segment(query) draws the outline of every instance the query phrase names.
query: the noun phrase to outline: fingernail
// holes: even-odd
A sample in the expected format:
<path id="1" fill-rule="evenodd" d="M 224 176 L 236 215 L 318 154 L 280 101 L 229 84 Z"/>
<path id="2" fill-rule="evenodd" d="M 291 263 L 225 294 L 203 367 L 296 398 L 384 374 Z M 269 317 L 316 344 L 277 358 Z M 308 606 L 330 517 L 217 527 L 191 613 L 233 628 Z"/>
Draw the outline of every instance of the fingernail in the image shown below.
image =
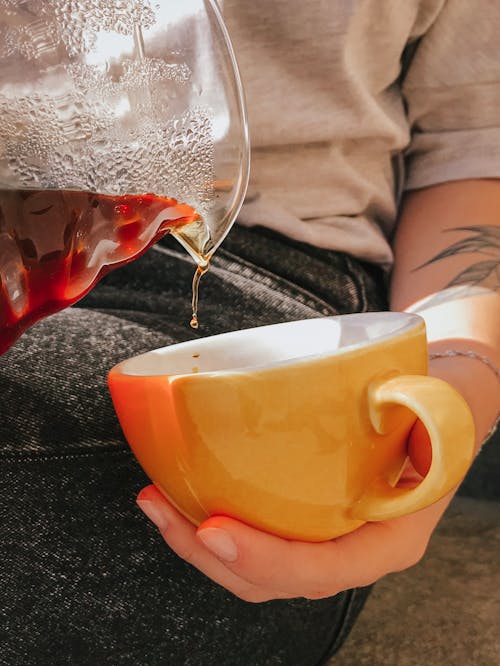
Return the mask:
<path id="1" fill-rule="evenodd" d="M 164 513 L 153 502 L 149 500 L 142 499 L 138 499 L 137 504 L 147 517 L 157 526 L 160 531 L 162 531 L 166 529 L 168 525 L 168 520 Z"/>
<path id="2" fill-rule="evenodd" d="M 229 562 L 235 562 L 238 556 L 237 546 L 231 536 L 224 530 L 217 528 L 210 528 L 208 527 L 198 531 L 198 535 L 204 544 L 214 555 L 222 560 Z"/>

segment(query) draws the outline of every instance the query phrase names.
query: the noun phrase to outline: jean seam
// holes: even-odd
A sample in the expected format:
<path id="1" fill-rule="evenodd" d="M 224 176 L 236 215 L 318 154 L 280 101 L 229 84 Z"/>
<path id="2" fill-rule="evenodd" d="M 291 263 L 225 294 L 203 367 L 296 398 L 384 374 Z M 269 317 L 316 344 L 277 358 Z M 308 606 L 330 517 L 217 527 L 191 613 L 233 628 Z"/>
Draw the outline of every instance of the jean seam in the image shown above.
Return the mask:
<path id="1" fill-rule="evenodd" d="M 363 280 L 360 279 L 359 276 L 355 270 L 353 270 L 353 265 L 350 257 L 346 255 L 346 265 L 349 269 L 349 275 L 351 279 L 356 290 L 356 294 L 358 301 L 358 310 L 362 312 L 366 312 L 368 305 L 368 300 L 366 291 L 366 287 Z"/>
<path id="2" fill-rule="evenodd" d="M 20 453 L 15 455 L 10 454 L 4 455 L 0 455 L 0 460 L 4 463 L 13 463 L 21 461 L 26 461 L 33 460 L 34 462 L 47 461 L 67 460 L 81 458 L 86 458 L 98 456 L 116 455 L 126 453 L 132 453 L 127 445 L 116 446 L 101 447 L 92 451 L 78 450 L 78 449 L 66 454 L 57 453 L 49 454 L 45 451 Z"/>
<path id="3" fill-rule="evenodd" d="M 342 645 L 351 628 L 348 624 L 353 608 L 356 595 L 356 588 L 348 591 L 341 618 L 335 627 L 335 634 L 332 636 L 327 648 L 317 665 L 320 666 L 326 666 L 330 660 L 336 653 Z"/>

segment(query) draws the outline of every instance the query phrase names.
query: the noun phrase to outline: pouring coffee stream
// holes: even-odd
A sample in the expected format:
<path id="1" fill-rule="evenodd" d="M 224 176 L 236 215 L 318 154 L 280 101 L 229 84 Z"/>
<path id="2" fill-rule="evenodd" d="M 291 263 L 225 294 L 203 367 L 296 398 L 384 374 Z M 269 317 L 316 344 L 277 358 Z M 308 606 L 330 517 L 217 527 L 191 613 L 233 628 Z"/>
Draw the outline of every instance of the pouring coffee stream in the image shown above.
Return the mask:
<path id="1" fill-rule="evenodd" d="M 205 266 L 198 266 L 195 272 L 192 285 L 192 318 L 190 322 L 190 326 L 194 329 L 198 329 L 199 327 L 198 311 L 199 289 L 200 281 L 203 276 L 208 272 L 209 268 L 209 263 Z"/>

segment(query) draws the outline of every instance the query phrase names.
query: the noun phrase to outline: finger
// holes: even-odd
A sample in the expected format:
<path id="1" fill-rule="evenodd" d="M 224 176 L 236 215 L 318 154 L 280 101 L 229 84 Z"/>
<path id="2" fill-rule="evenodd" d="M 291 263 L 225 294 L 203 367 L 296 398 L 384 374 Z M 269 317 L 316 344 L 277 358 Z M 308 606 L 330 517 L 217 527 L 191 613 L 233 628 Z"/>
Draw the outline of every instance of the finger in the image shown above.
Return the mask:
<path id="1" fill-rule="evenodd" d="M 276 590 L 260 588 L 241 578 L 229 569 L 205 547 L 196 536 L 196 528 L 174 508 L 158 490 L 155 486 L 149 486 L 142 490 L 137 499 L 138 506 L 158 528 L 164 539 L 171 549 L 180 557 L 195 567 L 216 583 L 222 586 L 236 596 L 246 601 L 259 602 L 280 598 L 289 598 Z"/>
<path id="2" fill-rule="evenodd" d="M 319 598 L 331 596 L 349 587 L 347 563 L 339 540 L 322 543 L 307 543 L 287 540 L 255 530 L 237 521 L 224 517 L 216 517 L 210 519 L 198 529 L 198 535 L 208 549 L 238 576 L 257 587 L 278 589 L 293 597 Z M 363 581 L 357 580 L 356 585 L 372 583 L 372 577 L 368 576 Z"/>
<path id="3" fill-rule="evenodd" d="M 389 573 L 402 570 L 416 564 L 423 556 L 431 533 L 445 508 L 435 505 L 415 514 L 390 521 L 366 524 L 354 532 L 328 542 L 314 544 L 287 540 L 255 530 L 237 521 L 224 517 L 212 517 L 198 529 L 198 535 L 205 545 L 238 576 L 259 588 L 277 589 L 293 597 L 320 598 L 331 596 L 347 589 L 369 585 Z"/>
<path id="4" fill-rule="evenodd" d="M 425 427 L 421 421 L 417 420 L 410 433 L 408 444 L 408 453 L 413 466 L 420 475 L 424 478 L 429 470 L 432 460 L 432 448 L 429 435 Z"/>

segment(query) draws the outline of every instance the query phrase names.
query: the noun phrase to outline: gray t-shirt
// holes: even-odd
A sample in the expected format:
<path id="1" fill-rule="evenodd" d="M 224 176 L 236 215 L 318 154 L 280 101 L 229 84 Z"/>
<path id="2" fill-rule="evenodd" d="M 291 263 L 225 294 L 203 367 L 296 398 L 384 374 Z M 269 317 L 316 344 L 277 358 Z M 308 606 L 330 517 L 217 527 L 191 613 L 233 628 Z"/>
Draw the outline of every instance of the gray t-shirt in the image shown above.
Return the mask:
<path id="1" fill-rule="evenodd" d="M 365 259 L 389 266 L 392 260 L 390 243 L 402 191 L 465 178 L 500 177 L 500 0 L 223 0 L 223 10 L 233 41 L 247 93 L 253 154 L 250 190 L 239 220 L 244 225 L 266 225 L 292 237 L 325 248 L 344 250 Z"/>

